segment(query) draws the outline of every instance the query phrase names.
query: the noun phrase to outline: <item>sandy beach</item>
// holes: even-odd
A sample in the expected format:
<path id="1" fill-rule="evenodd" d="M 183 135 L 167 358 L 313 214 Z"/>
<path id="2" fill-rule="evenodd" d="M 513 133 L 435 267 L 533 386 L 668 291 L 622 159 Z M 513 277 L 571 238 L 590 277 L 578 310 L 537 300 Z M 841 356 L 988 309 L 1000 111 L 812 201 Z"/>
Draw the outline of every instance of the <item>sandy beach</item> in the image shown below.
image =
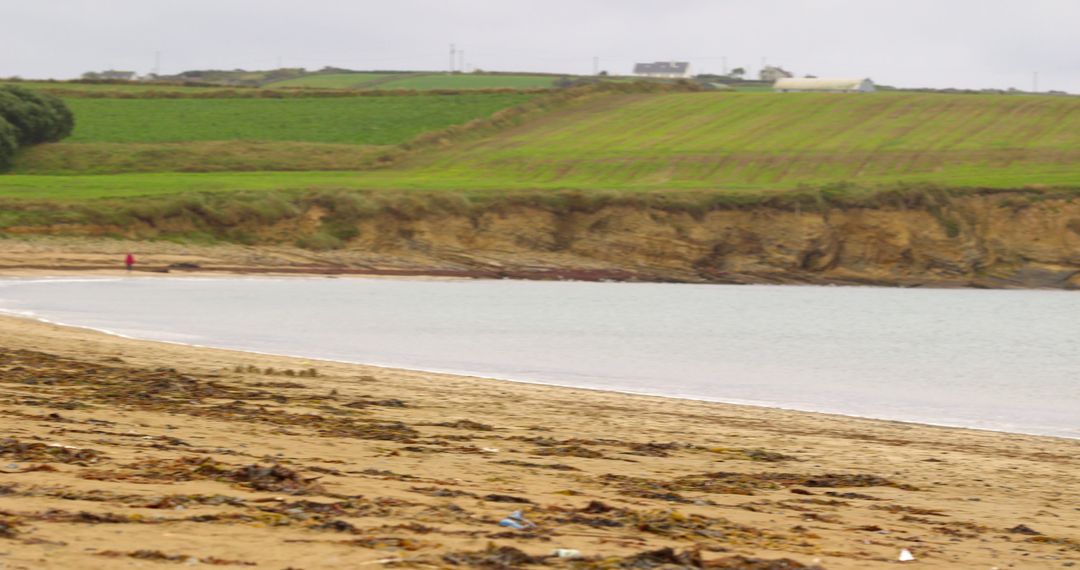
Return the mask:
<path id="1" fill-rule="evenodd" d="M 1080 562 L 1080 441 L 888 422 L 760 408 L 551 387 L 138 341 L 11 317 L 0 317 L 0 568 L 150 568 L 189 564 L 303 569 L 368 567 L 771 568 L 873 569 L 907 565 L 931 568 L 1065 568 Z M 905 548 L 916 560 L 897 561 Z"/>

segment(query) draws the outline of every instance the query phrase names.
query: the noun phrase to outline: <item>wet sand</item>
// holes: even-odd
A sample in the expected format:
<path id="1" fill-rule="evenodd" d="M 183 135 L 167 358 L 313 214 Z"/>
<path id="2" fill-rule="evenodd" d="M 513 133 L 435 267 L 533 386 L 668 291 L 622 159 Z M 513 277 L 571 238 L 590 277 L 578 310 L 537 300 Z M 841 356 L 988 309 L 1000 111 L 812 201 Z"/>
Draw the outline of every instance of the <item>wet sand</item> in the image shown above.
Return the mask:
<path id="1" fill-rule="evenodd" d="M 377 567 L 750 568 L 891 568 L 904 548 L 917 559 L 903 564 L 931 568 L 1062 568 L 1080 564 L 1080 441 L 916 425 L 769 409 L 570 389 L 138 341 L 11 317 L 0 317 L 0 568 L 148 568 L 195 564 L 286 569 Z M 516 509 L 536 527 L 517 530 L 498 523 Z M 581 558 L 550 556 L 557 548 L 578 550 Z"/>

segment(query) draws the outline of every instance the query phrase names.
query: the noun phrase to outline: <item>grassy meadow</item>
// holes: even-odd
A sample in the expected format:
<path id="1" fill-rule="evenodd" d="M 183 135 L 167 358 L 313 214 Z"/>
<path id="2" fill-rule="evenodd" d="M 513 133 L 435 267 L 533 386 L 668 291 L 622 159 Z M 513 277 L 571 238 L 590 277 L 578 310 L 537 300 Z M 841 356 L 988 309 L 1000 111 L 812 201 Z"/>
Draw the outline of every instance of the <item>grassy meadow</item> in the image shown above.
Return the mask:
<path id="1" fill-rule="evenodd" d="M 880 93 L 866 95 L 799 93 L 676 93 L 620 96 L 557 112 L 486 138 L 418 159 L 410 168 L 416 174 L 463 180 L 497 180 L 516 186 L 554 185 L 579 188 L 656 188 L 787 187 L 843 181 L 876 183 L 907 180 L 968 186 L 1037 185 L 1080 185 L 1080 98 L 1070 97 Z"/>
<path id="2" fill-rule="evenodd" d="M 78 123 L 72 142 L 39 146 L 19 156 L 14 172 L 0 176 L 0 199 L 79 201 L 192 193 L 350 191 L 449 193 L 469 199 L 488 199 L 499 195 L 578 192 L 598 196 L 649 194 L 665 198 L 713 196 L 707 200 L 749 200 L 817 189 L 856 197 L 910 183 L 950 188 L 1080 188 L 1080 98 L 1069 97 L 892 93 L 861 94 L 663 92 L 655 93 L 602 93 L 475 131 L 453 127 L 544 95 L 503 93 L 311 99 L 69 99 Z M 378 159 L 390 153 L 399 158 L 389 167 Z M 427 143 L 399 147 L 419 134 Z M 452 129 L 436 136 L 424 135 L 448 127 Z"/>
<path id="3" fill-rule="evenodd" d="M 241 140 L 266 141 L 299 141 L 329 143 L 383 145 L 402 143 L 424 132 L 466 122 L 527 101 L 532 95 L 508 93 L 447 95 L 273 99 L 67 99 L 67 103 L 75 114 L 77 122 L 75 132 L 66 142 L 97 142 L 130 143 Z"/>
<path id="4" fill-rule="evenodd" d="M 65 98 L 76 117 L 75 133 L 63 142 L 25 149 L 17 159 L 12 174 L 95 174 L 135 172 L 304 171 L 341 170 L 367 169 L 376 155 L 423 133 L 486 117 L 499 110 L 529 101 L 535 95 L 518 93 L 479 93 L 455 95 L 426 95 L 385 97 L 271 98 Z"/>

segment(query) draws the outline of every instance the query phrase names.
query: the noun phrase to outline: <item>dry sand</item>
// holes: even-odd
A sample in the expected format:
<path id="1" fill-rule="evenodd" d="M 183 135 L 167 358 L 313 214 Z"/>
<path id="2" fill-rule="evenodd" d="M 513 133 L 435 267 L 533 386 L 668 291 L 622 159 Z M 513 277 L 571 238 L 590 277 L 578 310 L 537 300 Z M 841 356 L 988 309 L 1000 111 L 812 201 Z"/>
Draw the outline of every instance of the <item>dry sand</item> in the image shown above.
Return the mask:
<path id="1" fill-rule="evenodd" d="M 759 408 L 550 387 L 137 341 L 10 317 L 0 317 L 0 568 L 161 568 L 189 564 L 286 569 L 412 567 L 676 568 L 681 567 L 874 569 L 904 565 L 931 568 L 1062 568 L 1080 564 L 1080 441 L 936 427 Z M 537 527 L 519 531 L 497 523 L 516 509 Z M 584 558 L 541 558 L 560 548 L 579 550 Z M 909 549 L 916 561 L 896 562 L 901 549 Z"/>

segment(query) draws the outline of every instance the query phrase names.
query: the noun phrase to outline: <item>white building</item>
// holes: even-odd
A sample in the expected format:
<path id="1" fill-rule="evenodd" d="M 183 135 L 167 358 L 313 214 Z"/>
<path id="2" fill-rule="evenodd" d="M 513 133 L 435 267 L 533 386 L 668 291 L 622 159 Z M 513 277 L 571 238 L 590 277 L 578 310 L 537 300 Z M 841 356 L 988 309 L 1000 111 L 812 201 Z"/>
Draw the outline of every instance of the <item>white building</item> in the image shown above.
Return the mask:
<path id="1" fill-rule="evenodd" d="M 777 92 L 872 92 L 876 90 L 874 83 L 868 78 L 782 78 L 775 81 L 774 88 Z"/>
<path id="2" fill-rule="evenodd" d="M 656 62 L 652 63 L 636 63 L 633 71 L 634 75 L 659 78 L 685 78 L 690 77 L 690 66 L 689 62 Z"/>

